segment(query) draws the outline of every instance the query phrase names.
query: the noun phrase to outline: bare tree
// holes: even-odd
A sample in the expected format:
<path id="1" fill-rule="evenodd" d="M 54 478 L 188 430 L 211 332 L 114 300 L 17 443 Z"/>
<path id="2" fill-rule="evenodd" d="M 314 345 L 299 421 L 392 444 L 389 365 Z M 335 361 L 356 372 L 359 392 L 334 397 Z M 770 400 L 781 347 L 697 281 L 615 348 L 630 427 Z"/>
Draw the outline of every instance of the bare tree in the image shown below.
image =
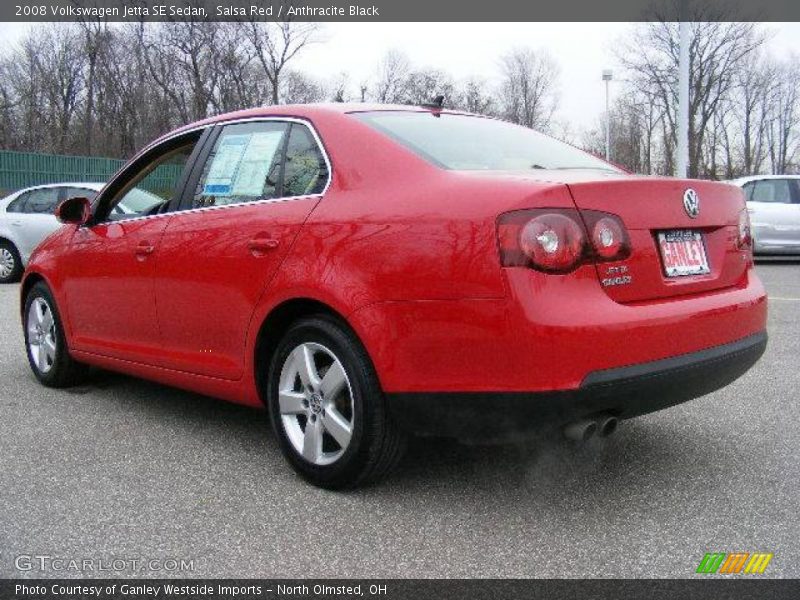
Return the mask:
<path id="1" fill-rule="evenodd" d="M 689 177 L 698 177 L 706 135 L 718 108 L 736 85 L 736 74 L 742 63 L 763 44 L 765 38 L 754 23 L 737 23 L 713 21 L 717 8 L 696 7 L 692 18 L 689 54 L 690 69 L 689 128 Z M 679 54 L 678 23 L 660 21 L 641 24 L 620 48 L 618 59 L 629 71 L 638 88 L 644 92 L 655 95 L 659 102 L 665 118 L 666 146 L 674 145 L 676 140 L 677 84 Z M 672 149 L 665 146 L 665 156 L 669 157 L 667 168 L 672 169 Z"/>
<path id="2" fill-rule="evenodd" d="M 201 119 L 209 115 L 221 71 L 216 50 L 219 38 L 220 24 L 215 22 L 182 21 L 153 24 L 140 24 L 140 41 L 152 80 L 170 100 L 184 122 Z"/>
<path id="3" fill-rule="evenodd" d="M 518 48 L 501 58 L 502 81 L 501 86 L 501 108 L 503 116 L 510 121 L 529 127 L 546 131 L 556 108 L 558 97 L 557 89 L 560 69 L 552 56 L 545 51 L 534 51 L 530 49 Z"/>
<path id="4" fill-rule="evenodd" d="M 473 113 L 492 116 L 497 114 L 498 108 L 496 100 L 492 94 L 486 92 L 490 88 L 485 80 L 475 77 L 470 77 L 464 81 L 457 92 L 457 95 L 453 102 L 454 107 Z"/>
<path id="5" fill-rule="evenodd" d="M 282 104 L 298 104 L 319 102 L 325 99 L 325 89 L 320 83 L 304 73 L 295 71 L 286 71 L 284 78 L 280 100 Z"/>
<path id="6" fill-rule="evenodd" d="M 397 50 L 389 50 L 380 62 L 377 69 L 377 79 L 375 84 L 374 97 L 378 103 L 402 103 L 407 96 L 406 86 L 411 67 L 408 57 L 403 53 Z"/>
<path id="7" fill-rule="evenodd" d="M 452 77 L 443 70 L 431 68 L 424 68 L 410 72 L 406 78 L 404 87 L 405 95 L 399 99 L 404 104 L 419 105 L 429 103 L 437 96 L 443 96 L 446 104 L 450 105 L 455 95 L 455 87 Z"/>
<path id="8" fill-rule="evenodd" d="M 262 73 L 270 83 L 271 89 L 271 104 L 278 104 L 280 99 L 281 76 L 289 63 L 308 45 L 318 41 L 319 25 L 315 23 L 299 23 L 286 21 L 278 23 L 252 21 L 247 23 L 244 32 L 246 38 L 252 47 L 256 61 L 260 65 Z"/>
<path id="9" fill-rule="evenodd" d="M 791 56 L 788 60 L 776 69 L 775 88 L 770 100 L 769 121 L 766 132 L 766 138 L 768 142 L 771 167 L 773 174 L 784 174 L 797 167 L 797 159 L 800 148 L 800 85 L 800 70 L 795 56 Z"/>

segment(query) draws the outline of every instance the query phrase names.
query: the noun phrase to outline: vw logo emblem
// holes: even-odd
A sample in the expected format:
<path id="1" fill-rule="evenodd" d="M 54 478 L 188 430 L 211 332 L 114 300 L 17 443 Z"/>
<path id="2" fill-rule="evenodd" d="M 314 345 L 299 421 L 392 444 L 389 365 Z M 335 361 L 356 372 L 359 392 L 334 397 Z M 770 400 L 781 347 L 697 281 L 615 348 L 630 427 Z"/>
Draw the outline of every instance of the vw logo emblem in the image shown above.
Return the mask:
<path id="1" fill-rule="evenodd" d="M 699 215 L 700 207 L 700 202 L 699 197 L 696 191 L 690 188 L 685 191 L 683 197 L 683 202 L 686 213 L 691 218 L 695 218 Z"/>

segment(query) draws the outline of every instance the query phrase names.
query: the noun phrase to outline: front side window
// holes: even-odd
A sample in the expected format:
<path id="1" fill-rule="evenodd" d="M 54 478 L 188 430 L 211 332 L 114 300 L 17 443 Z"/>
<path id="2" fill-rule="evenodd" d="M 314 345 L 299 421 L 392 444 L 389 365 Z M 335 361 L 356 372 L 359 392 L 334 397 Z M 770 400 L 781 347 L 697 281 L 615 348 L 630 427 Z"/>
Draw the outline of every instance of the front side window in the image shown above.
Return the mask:
<path id="1" fill-rule="evenodd" d="M 116 221 L 156 214 L 166 210 L 179 191 L 179 187 L 185 168 L 200 137 L 200 131 L 181 139 L 169 142 L 153 156 L 144 158 L 144 162 L 114 196 L 109 205 L 106 221 Z"/>
<path id="2" fill-rule="evenodd" d="M 791 203 L 791 190 L 789 180 L 783 179 L 768 179 L 766 180 L 760 180 L 755 183 L 752 195 L 749 199 L 755 202 L 776 203 Z"/>
<path id="3" fill-rule="evenodd" d="M 381 111 L 377 112 L 352 113 L 354 117 L 389 136 L 421 157 L 442 168 L 457 170 L 519 170 L 542 169 L 589 169 L 613 172 L 621 172 L 611 164 L 569 145 L 527 128 L 494 119 L 474 116 L 405 111 Z"/>
<path id="4" fill-rule="evenodd" d="M 289 128 L 288 124 L 276 122 L 254 122 L 228 125 L 223 128 L 205 164 L 193 198 L 192 208 L 200 208 L 278 198 L 285 136 Z"/>

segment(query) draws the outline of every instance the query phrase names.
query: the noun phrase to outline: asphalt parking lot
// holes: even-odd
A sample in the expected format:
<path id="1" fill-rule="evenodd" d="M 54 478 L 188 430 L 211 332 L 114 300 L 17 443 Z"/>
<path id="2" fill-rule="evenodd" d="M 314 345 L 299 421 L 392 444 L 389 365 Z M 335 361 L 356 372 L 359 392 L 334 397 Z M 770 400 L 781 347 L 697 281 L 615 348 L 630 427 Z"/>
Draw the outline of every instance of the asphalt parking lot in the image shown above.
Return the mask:
<path id="1" fill-rule="evenodd" d="M 800 262 L 758 266 L 771 298 L 768 351 L 755 369 L 727 389 L 669 410 L 623 423 L 615 436 L 579 448 L 565 442 L 532 444 L 525 447 L 469 447 L 446 442 L 415 442 L 395 476 L 380 485 L 350 493 L 326 492 L 307 486 L 287 467 L 261 413 L 170 388 L 110 373 L 96 373 L 87 386 L 65 391 L 49 390 L 35 383 L 25 359 L 18 316 L 18 285 L 0 286 L 0 536 L 0 577 L 79 575 L 69 571 L 16 571 L 15 556 L 36 554 L 74 559 L 192 559 L 195 570 L 179 574 L 199 577 L 690 577 L 705 552 L 774 552 L 765 576 L 800 578 Z M 119 576 L 164 576 L 147 568 Z"/>

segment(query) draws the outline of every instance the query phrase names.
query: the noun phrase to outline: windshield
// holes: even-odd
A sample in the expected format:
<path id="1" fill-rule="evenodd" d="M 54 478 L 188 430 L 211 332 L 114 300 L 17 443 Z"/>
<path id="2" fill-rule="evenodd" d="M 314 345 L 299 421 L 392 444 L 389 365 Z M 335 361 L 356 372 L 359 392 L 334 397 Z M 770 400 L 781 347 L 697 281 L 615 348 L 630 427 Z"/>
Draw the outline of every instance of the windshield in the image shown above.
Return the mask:
<path id="1" fill-rule="evenodd" d="M 571 146 L 530 129 L 494 119 L 467 115 L 439 114 L 428 112 L 381 111 L 375 112 L 353 113 L 354 117 L 385 133 L 423 158 L 443 168 L 457 170 L 516 170 L 539 169 L 589 169 L 619 172 L 613 165 Z"/>

